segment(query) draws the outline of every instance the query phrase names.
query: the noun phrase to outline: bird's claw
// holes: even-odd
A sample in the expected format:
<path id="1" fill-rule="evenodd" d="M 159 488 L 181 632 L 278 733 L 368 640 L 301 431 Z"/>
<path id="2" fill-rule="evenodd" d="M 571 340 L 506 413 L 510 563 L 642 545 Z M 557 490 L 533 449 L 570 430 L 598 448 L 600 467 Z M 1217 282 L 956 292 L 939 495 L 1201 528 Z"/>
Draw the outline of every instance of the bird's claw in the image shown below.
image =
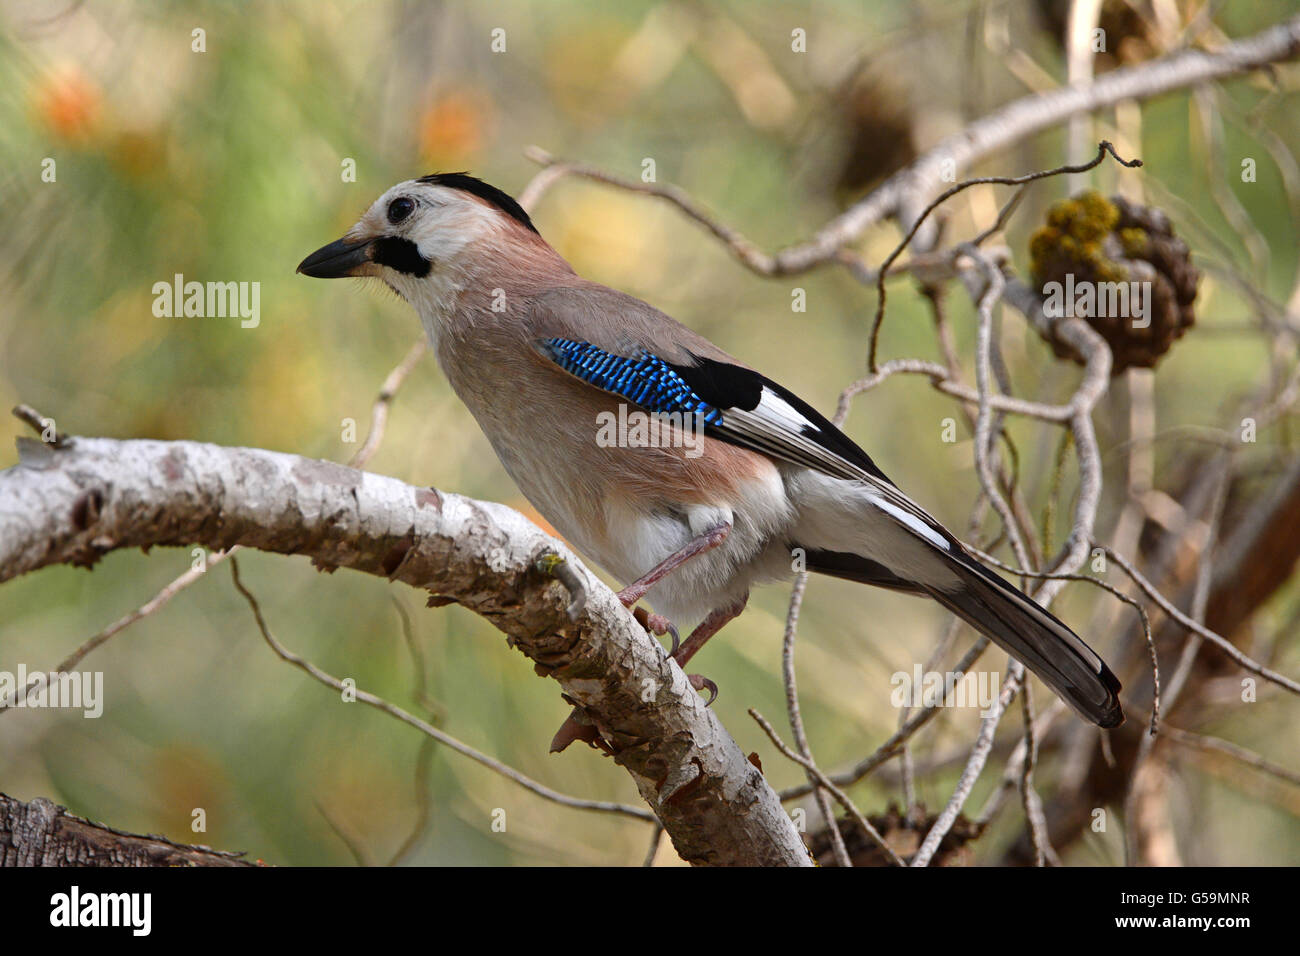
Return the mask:
<path id="1" fill-rule="evenodd" d="M 552 551 L 546 551 L 534 560 L 534 567 L 538 572 L 557 579 L 566 587 L 570 594 L 570 603 L 565 610 L 570 621 L 576 621 L 585 607 L 588 595 L 586 588 L 581 579 L 565 559 Z"/>
<path id="2" fill-rule="evenodd" d="M 634 617 L 648 632 L 657 636 L 669 635 L 673 641 L 668 657 L 676 659 L 682 643 L 676 626 L 664 616 L 649 611 L 637 605 L 633 610 Z M 710 706 L 717 698 L 719 691 L 716 683 L 710 679 L 699 675 L 687 675 L 692 687 L 697 691 L 708 691 L 709 697 L 705 706 Z"/>
<path id="3" fill-rule="evenodd" d="M 719 691 L 716 683 L 710 679 L 701 675 L 695 674 L 687 675 L 689 683 L 697 691 L 703 691 L 707 689 L 709 693 L 709 698 L 706 702 L 706 707 L 711 706 L 713 702 L 718 698 Z"/>
<path id="4" fill-rule="evenodd" d="M 679 633 L 675 625 L 664 616 L 648 611 L 638 606 L 633 610 L 633 614 L 637 621 L 650 633 L 656 636 L 661 636 L 668 634 L 672 640 L 672 646 L 668 656 L 675 656 L 681 644 Z"/>
<path id="5" fill-rule="evenodd" d="M 575 741 L 581 741 L 608 754 L 614 753 L 594 725 L 584 718 L 580 718 L 580 712 L 576 707 L 555 735 L 551 743 L 550 752 L 554 753 L 562 751 Z M 670 635 L 672 642 L 669 658 L 677 660 L 682 644 L 678 630 L 669 619 L 639 606 L 633 606 L 632 612 L 635 619 L 649 633 L 656 636 Z M 718 696 L 719 692 L 716 682 L 695 673 L 686 676 L 692 688 L 701 693 L 707 691 L 708 697 L 705 706 L 711 706 Z M 543 569 L 539 562 L 539 569 L 550 571 L 550 566 Z"/>
<path id="6" fill-rule="evenodd" d="M 612 754 L 612 750 L 600 735 L 599 730 L 592 723 L 579 719 L 579 712 L 576 708 L 559 728 L 554 736 L 549 749 L 549 753 L 560 753 L 575 741 L 580 741 L 607 754 Z"/>
<path id="7" fill-rule="evenodd" d="M 671 637 L 672 645 L 668 656 L 674 656 L 678 651 L 681 645 L 680 635 L 675 625 L 670 621 L 658 615 L 650 615 L 650 619 L 651 627 L 657 635 L 662 636 L 665 632 Z M 662 630 L 654 630 L 655 619 L 661 622 Z"/>

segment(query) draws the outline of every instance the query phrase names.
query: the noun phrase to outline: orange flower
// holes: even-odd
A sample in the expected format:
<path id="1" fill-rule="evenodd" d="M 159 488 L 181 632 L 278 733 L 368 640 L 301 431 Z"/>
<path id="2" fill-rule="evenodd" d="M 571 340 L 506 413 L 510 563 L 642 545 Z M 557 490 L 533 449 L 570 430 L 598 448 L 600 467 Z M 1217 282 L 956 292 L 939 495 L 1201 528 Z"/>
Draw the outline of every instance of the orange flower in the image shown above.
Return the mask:
<path id="1" fill-rule="evenodd" d="M 85 142 L 91 138 L 102 116 L 102 96 L 96 84 L 75 66 L 65 66 L 47 76 L 34 92 L 34 106 L 39 119 L 63 140 L 71 142 Z"/>
<path id="2" fill-rule="evenodd" d="M 456 90 L 443 95 L 425 111 L 419 122 L 419 146 L 421 157 L 430 165 L 451 166 L 467 161 L 479 150 L 485 138 L 491 114 L 491 103 L 486 97 L 472 91 Z"/>

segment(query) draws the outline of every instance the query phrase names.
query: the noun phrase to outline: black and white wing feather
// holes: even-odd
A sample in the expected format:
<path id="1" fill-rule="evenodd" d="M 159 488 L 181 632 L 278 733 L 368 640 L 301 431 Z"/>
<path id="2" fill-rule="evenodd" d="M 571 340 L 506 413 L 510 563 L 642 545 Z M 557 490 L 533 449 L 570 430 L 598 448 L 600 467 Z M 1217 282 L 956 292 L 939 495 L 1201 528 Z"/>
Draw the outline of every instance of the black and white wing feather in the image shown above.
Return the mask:
<path id="1" fill-rule="evenodd" d="M 927 594 L 1011 653 L 1041 678 L 1079 714 L 1103 727 L 1115 727 L 1124 719 L 1117 695 L 1121 684 L 1098 656 L 1059 619 L 975 560 L 947 530 L 896 487 L 863 450 L 811 406 L 780 385 L 747 367 L 688 353 L 690 361 L 670 361 L 643 348 L 629 348 L 621 355 L 569 337 L 539 339 L 537 349 L 570 374 L 652 412 L 693 415 L 709 436 L 836 478 L 860 482 L 872 505 L 926 545 L 927 562 L 938 562 L 946 572 L 944 585 L 905 575 L 865 555 L 809 548 L 809 569 L 900 591 Z"/>
<path id="2" fill-rule="evenodd" d="M 709 436 L 841 479 L 862 481 L 870 487 L 880 507 L 918 536 L 946 551 L 959 547 L 950 534 L 913 501 L 903 494 L 856 443 L 807 403 L 783 387 L 750 368 L 692 355 L 693 364 L 670 362 L 642 349 L 629 349 L 626 355 L 606 351 L 586 342 L 548 337 L 537 342 L 537 349 L 570 374 L 653 412 L 694 414 Z"/>

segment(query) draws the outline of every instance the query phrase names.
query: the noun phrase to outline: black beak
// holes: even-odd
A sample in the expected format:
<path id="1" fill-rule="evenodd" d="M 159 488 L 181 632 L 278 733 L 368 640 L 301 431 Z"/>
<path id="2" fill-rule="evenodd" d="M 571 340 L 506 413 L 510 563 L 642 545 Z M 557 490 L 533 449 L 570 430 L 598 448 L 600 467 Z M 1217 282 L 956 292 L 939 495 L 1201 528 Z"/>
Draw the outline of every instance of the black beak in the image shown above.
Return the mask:
<path id="1" fill-rule="evenodd" d="M 321 248 L 306 257 L 298 266 L 296 271 L 309 277 L 326 278 L 347 277 L 355 274 L 358 268 L 371 261 L 371 240 L 352 242 L 340 239 Z"/>

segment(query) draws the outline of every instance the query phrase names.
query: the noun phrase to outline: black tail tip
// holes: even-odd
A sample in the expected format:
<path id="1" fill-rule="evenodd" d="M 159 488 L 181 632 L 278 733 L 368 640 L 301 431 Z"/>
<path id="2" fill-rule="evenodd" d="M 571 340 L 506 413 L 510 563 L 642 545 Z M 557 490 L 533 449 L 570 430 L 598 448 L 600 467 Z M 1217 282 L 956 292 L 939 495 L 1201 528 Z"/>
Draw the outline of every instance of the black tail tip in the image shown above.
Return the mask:
<path id="1" fill-rule="evenodd" d="M 1112 707 L 1108 709 L 1095 721 L 1100 728 L 1107 729 L 1112 729 L 1118 727 L 1123 724 L 1125 720 L 1125 716 L 1117 700 Z"/>
<path id="2" fill-rule="evenodd" d="M 1121 682 L 1103 662 L 1099 676 L 1110 693 L 1110 699 L 1101 714 L 1093 720 L 1103 729 L 1112 729 L 1123 724 L 1125 717 L 1117 695 L 1122 688 Z"/>

